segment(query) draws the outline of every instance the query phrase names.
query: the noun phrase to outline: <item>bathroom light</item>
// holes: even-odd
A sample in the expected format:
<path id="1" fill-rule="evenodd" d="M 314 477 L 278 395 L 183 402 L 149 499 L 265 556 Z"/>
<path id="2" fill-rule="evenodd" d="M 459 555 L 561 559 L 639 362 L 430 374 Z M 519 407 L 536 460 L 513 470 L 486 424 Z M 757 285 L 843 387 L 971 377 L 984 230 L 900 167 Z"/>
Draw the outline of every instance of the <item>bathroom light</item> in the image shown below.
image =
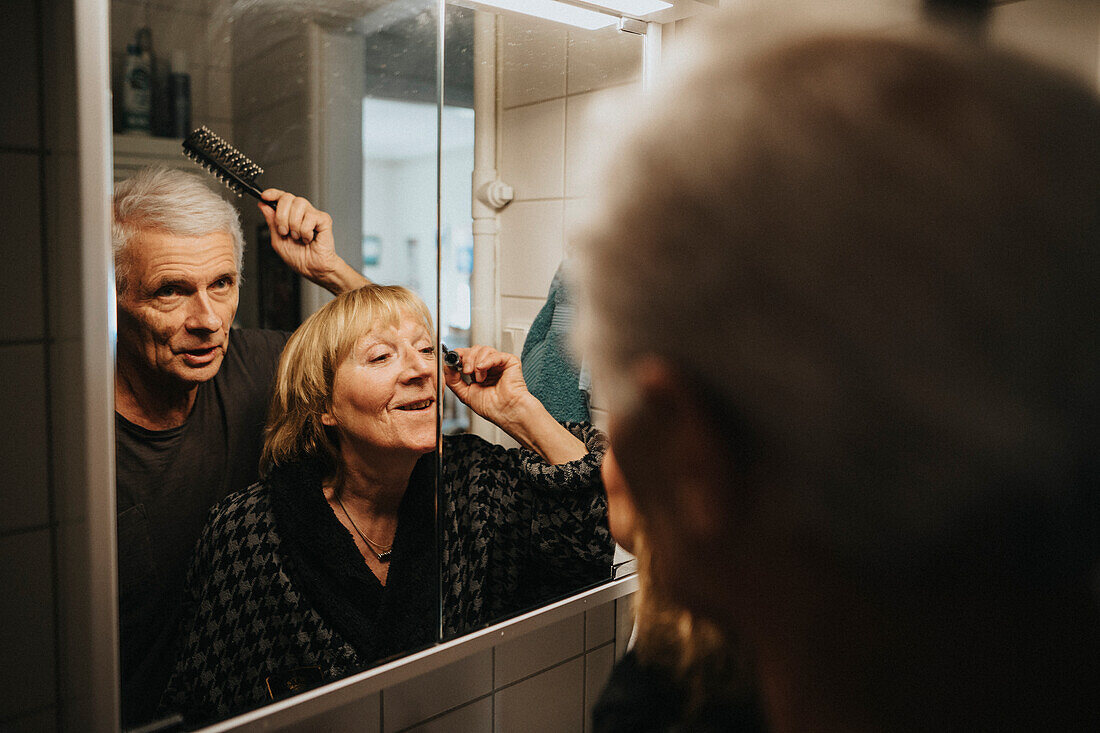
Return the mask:
<path id="1" fill-rule="evenodd" d="M 478 4 L 487 5 L 502 9 L 533 16 L 590 30 L 617 24 L 618 19 L 613 16 L 551 0 L 472 0 Z"/>
<path id="2" fill-rule="evenodd" d="M 587 3 L 629 15 L 633 17 L 640 17 L 672 7 L 671 3 L 660 0 L 583 0 Z"/>

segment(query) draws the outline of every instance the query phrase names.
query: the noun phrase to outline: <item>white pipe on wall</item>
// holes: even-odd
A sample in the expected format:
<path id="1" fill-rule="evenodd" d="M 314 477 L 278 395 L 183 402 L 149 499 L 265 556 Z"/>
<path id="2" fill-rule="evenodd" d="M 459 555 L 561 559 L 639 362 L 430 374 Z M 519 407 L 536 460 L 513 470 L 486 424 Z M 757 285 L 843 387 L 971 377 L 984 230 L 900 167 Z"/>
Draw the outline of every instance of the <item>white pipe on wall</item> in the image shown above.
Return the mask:
<path id="1" fill-rule="evenodd" d="M 497 39 L 496 14 L 478 11 L 474 17 L 474 169 L 472 175 L 472 201 L 473 263 L 471 278 L 471 343 L 500 347 L 500 305 L 498 276 L 499 230 L 498 211 L 513 198 L 512 188 L 498 180 L 497 162 L 498 86 Z M 492 442 L 499 442 L 500 435 L 496 427 L 471 413 L 471 431 Z"/>
<path id="2" fill-rule="evenodd" d="M 497 209 L 504 203 L 490 194 L 497 188 L 496 147 L 497 109 L 496 14 L 476 11 L 474 20 L 474 169 L 472 174 L 473 266 L 471 277 L 471 343 L 499 347 L 499 322 L 497 288 L 497 259 L 499 224 Z"/>

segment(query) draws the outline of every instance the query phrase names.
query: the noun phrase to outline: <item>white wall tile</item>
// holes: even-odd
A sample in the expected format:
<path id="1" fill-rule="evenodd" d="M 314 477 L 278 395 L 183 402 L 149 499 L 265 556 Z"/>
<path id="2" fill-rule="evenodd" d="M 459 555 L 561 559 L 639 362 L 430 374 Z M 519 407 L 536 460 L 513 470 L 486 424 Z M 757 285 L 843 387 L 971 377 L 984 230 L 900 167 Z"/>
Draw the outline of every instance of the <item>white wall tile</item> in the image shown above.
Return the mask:
<path id="1" fill-rule="evenodd" d="M 43 339 L 44 329 L 42 277 L 42 259 L 43 243 L 41 234 L 39 158 L 35 153 L 0 153 L 0 198 L 10 215 L 6 218 L 2 243 L 5 265 L 0 272 L 0 341 L 19 339 Z"/>
<path id="2" fill-rule="evenodd" d="M 53 590 L 53 581 L 50 538 L 48 529 L 0 538 L 0 588 L 7 589 L 0 597 L 0 721 L 53 705 L 55 680 Z"/>
<path id="3" fill-rule="evenodd" d="M 592 710 L 601 693 L 606 685 L 615 662 L 613 645 L 607 645 L 597 650 L 589 652 L 585 656 L 585 730 L 590 728 Z"/>
<path id="4" fill-rule="evenodd" d="M 636 594 L 632 594 L 615 600 L 616 610 L 616 621 L 615 654 L 616 659 L 620 659 L 627 650 L 634 625 L 634 617 L 633 602 Z"/>
<path id="5" fill-rule="evenodd" d="M 384 729 L 387 733 L 401 730 L 479 697 L 490 694 L 493 687 L 492 649 L 486 651 L 387 689 L 383 693 Z"/>
<path id="6" fill-rule="evenodd" d="M 49 8 L 44 14 L 44 38 L 48 39 L 42 50 L 44 82 L 43 86 L 45 108 L 41 111 L 44 121 L 45 143 L 52 155 L 61 152 L 72 152 L 76 151 L 77 101 L 75 66 L 75 35 L 72 5 L 66 6 L 60 3 L 39 4 Z"/>
<path id="7" fill-rule="evenodd" d="M 562 259 L 563 203 L 559 201 L 514 202 L 504 209 L 500 216 L 500 251 L 499 270 L 501 295 L 545 299 L 552 279 Z"/>
<path id="8" fill-rule="evenodd" d="M 542 298 L 519 297 L 502 297 L 501 319 L 502 327 L 506 329 L 510 327 L 521 327 L 528 329 L 541 309 L 545 305 L 547 292 Z"/>
<path id="9" fill-rule="evenodd" d="M 618 85 L 640 79 L 645 40 L 643 36 L 619 31 L 615 26 L 593 30 L 569 29 L 567 93 L 572 94 Z"/>
<path id="10" fill-rule="evenodd" d="M 562 96 L 566 89 L 566 63 L 567 31 L 562 25 L 522 15 L 500 15 L 498 22 L 503 24 L 502 41 L 502 76 L 501 97 L 503 106 L 507 108 Z"/>
<path id="11" fill-rule="evenodd" d="M 515 189 L 515 201 L 563 197 L 564 192 L 565 140 L 565 99 L 558 99 L 504 111 L 501 118 L 502 160 L 500 168 L 500 178 Z"/>
<path id="12" fill-rule="evenodd" d="M 559 733 L 583 730 L 584 716 L 584 658 L 578 658 L 495 693 L 494 729 L 495 733 Z"/>
<path id="13" fill-rule="evenodd" d="M 413 727 L 404 733 L 490 733 L 493 729 L 493 706 L 491 697 L 487 697 L 441 716 L 427 723 Z"/>
<path id="14" fill-rule="evenodd" d="M 0 506 L 0 532 L 44 524 L 48 521 L 47 444 L 44 346 L 37 344 L 0 347 L 0 413 L 4 418 L 0 423 Z"/>
<path id="15" fill-rule="evenodd" d="M 0 721 L 0 728 L 7 733 L 51 733 L 60 729 L 58 718 L 58 711 L 54 708 L 45 709 L 11 720 Z"/>
<path id="16" fill-rule="evenodd" d="M 381 723 L 381 693 L 377 693 L 335 709 L 310 718 L 293 725 L 278 729 L 280 733 L 340 733 L 346 731 L 354 731 L 358 733 L 377 733 L 382 730 Z"/>
<path id="17" fill-rule="evenodd" d="M 564 251 L 566 260 L 573 260 L 577 244 L 585 233 L 585 227 L 589 226 L 594 213 L 598 213 L 599 199 L 583 193 L 584 198 L 565 198 L 564 203 L 563 223 L 564 235 Z M 584 181 L 574 180 L 574 189 L 581 190 L 590 184 Z M 598 164 L 588 161 L 580 165 L 594 172 Z M 567 164 L 567 188 L 569 184 L 570 176 L 569 171 L 577 169 Z"/>
<path id="18" fill-rule="evenodd" d="M 71 153 L 51 153 L 46 159 L 47 198 L 45 203 L 48 226 L 46 234 L 46 259 L 49 276 L 47 295 L 49 306 L 49 329 L 52 339 L 80 338 L 83 332 L 82 271 L 82 258 L 80 217 L 70 202 L 77 200 L 79 193 L 79 177 L 73 175 L 78 157 Z"/>
<path id="19" fill-rule="evenodd" d="M 598 176 L 607 151 L 617 139 L 629 114 L 637 108 L 638 84 L 569 96 L 566 101 L 565 196 L 570 197 L 586 196 L 598 191 Z"/>
<path id="20" fill-rule="evenodd" d="M 585 612 L 585 649 L 590 650 L 614 640 L 615 636 L 615 607 L 613 601 L 590 609 Z"/>
<path id="21" fill-rule="evenodd" d="M 37 0 L 8 0 L 4 5 L 4 21 L 0 30 L 0 43 L 4 49 L 4 74 L 0 75 L 0 99 L 5 100 L 5 108 L 0 119 L 0 145 L 34 147 L 40 145 L 39 114 L 39 95 L 38 54 L 39 32 L 35 10 Z"/>
<path id="22" fill-rule="evenodd" d="M 620 545 L 616 545 L 613 558 L 613 569 L 615 578 L 621 578 L 633 573 L 637 573 L 637 559 Z"/>
<path id="23" fill-rule="evenodd" d="M 584 652 L 584 614 L 579 614 L 542 628 L 496 646 L 494 655 L 495 685 L 497 689 Z"/>

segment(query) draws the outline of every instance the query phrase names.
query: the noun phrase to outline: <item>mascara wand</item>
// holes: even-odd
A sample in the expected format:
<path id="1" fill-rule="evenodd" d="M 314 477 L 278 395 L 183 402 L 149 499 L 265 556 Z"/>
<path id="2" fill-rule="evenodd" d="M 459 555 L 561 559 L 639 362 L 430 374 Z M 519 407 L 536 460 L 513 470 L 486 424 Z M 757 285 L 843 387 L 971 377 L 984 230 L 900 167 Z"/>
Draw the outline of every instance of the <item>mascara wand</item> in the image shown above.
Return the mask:
<path id="1" fill-rule="evenodd" d="M 191 133 L 182 143 L 184 155 L 198 164 L 217 178 L 228 188 L 239 196 L 247 193 L 274 210 L 275 204 L 261 198 L 261 190 L 257 183 L 256 178 L 263 173 L 263 169 L 229 143 L 204 125 Z"/>
<path id="2" fill-rule="evenodd" d="M 455 370 L 461 370 L 462 364 L 461 358 L 458 353 L 449 349 L 446 345 L 441 342 L 440 344 L 443 351 L 443 362 L 445 366 Z"/>

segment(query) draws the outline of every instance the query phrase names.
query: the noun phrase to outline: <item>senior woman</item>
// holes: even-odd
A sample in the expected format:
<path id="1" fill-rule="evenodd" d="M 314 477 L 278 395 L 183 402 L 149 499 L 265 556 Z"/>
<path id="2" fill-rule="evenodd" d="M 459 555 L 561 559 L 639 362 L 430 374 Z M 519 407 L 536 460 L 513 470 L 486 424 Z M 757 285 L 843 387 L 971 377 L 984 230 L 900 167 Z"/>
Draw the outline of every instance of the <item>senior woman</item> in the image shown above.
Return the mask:
<path id="1" fill-rule="evenodd" d="M 1100 719 L 1100 341 L 1100 102 L 1092 86 L 960 35 L 891 15 L 885 5 L 817 3 L 760 3 L 755 15 L 716 14 L 646 101 L 603 183 L 599 217 L 578 245 L 585 352 L 602 393 L 623 490 L 632 498 L 653 560 L 639 567 L 660 595 L 745 645 L 768 728 L 774 731 L 1095 730 Z"/>
<path id="2" fill-rule="evenodd" d="M 509 450 L 468 434 L 445 439 L 440 497 L 442 537 L 437 557 L 435 502 L 437 359 L 430 313 L 416 295 L 403 287 L 370 285 L 340 296 L 309 318 L 288 341 L 279 366 L 262 459 L 262 481 L 226 499 L 213 511 L 191 565 L 178 663 L 161 708 L 184 713 L 190 723 L 233 714 L 298 690 L 344 676 L 385 657 L 433 642 L 439 625 L 439 586 L 443 584 L 443 628 L 455 634 L 516 609 L 548 582 L 596 580 L 609 574 L 613 545 L 606 525 L 606 502 L 599 476 L 604 440 L 590 425 L 558 424 L 525 388 L 518 359 L 487 347 L 461 348 L 462 371 L 447 369 L 446 383 L 463 402 L 514 437 L 523 447 Z"/>

